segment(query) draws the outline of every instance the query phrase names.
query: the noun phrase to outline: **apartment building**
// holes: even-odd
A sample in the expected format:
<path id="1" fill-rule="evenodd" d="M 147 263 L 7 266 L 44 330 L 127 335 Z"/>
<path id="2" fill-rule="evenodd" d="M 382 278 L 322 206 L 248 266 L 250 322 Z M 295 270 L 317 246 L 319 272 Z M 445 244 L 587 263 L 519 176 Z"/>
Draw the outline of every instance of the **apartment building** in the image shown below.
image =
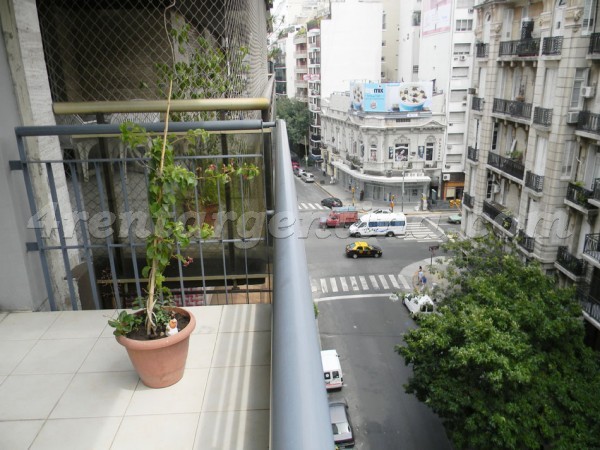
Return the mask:
<path id="1" fill-rule="evenodd" d="M 556 274 L 560 285 L 577 285 L 587 327 L 587 341 L 596 348 L 600 348 L 600 224 L 597 218 L 600 201 L 600 103 L 595 92 L 600 74 L 600 35 L 595 32 L 598 16 L 596 0 L 506 1 L 476 1 L 475 60 L 470 96 L 471 116 L 469 121 L 466 178 L 463 206 L 463 231 L 468 237 L 487 232 L 488 226 L 499 235 L 516 240 L 524 259 L 539 261 L 547 272 Z"/>

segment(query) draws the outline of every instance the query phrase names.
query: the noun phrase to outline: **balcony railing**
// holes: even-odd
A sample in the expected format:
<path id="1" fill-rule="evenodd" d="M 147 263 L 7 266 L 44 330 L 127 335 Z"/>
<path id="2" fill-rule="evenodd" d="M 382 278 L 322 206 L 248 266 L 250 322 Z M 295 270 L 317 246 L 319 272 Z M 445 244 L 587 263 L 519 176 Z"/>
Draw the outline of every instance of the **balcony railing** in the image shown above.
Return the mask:
<path id="1" fill-rule="evenodd" d="M 532 104 L 518 101 L 512 101 L 498 98 L 494 98 L 492 112 L 504 114 L 509 115 L 520 118 L 531 119 L 532 108 Z"/>
<path id="2" fill-rule="evenodd" d="M 534 238 L 527 235 L 523 230 L 519 230 L 518 232 L 517 241 L 518 244 L 529 253 L 533 252 L 534 248 L 535 240 Z"/>
<path id="3" fill-rule="evenodd" d="M 490 151 L 488 154 L 488 159 L 487 163 L 491 166 L 500 170 L 518 179 L 522 180 L 524 176 L 524 165 L 517 161 L 501 156 L 496 153 Z"/>
<path id="4" fill-rule="evenodd" d="M 589 54 L 600 54 L 600 33 L 593 33 L 590 35 L 590 39 L 588 51 Z"/>
<path id="5" fill-rule="evenodd" d="M 474 208 L 475 197 L 472 196 L 467 193 L 463 193 L 463 204 L 468 207 L 472 209 Z"/>
<path id="6" fill-rule="evenodd" d="M 596 261 L 600 262 L 600 234 L 589 234 L 585 236 L 585 241 L 584 245 L 583 254 L 588 256 Z"/>
<path id="7" fill-rule="evenodd" d="M 586 268 L 587 264 L 583 259 L 579 259 L 574 256 L 568 252 L 568 248 L 565 246 L 560 246 L 558 249 L 556 263 L 573 275 L 577 277 L 580 277 L 585 275 Z"/>
<path id="8" fill-rule="evenodd" d="M 476 53 L 476 57 L 481 58 L 488 57 L 489 53 L 489 44 L 485 43 L 476 43 L 475 46 Z"/>
<path id="9" fill-rule="evenodd" d="M 586 209 L 594 209 L 596 208 L 588 203 L 588 199 L 593 196 L 593 191 L 572 183 L 569 183 L 567 190 L 566 200 L 567 200 Z"/>
<path id="10" fill-rule="evenodd" d="M 526 57 L 539 55 L 540 47 L 540 38 L 532 38 L 530 39 L 526 39 L 511 41 L 500 42 L 499 52 L 499 56 L 509 56 Z"/>
<path id="11" fill-rule="evenodd" d="M 600 178 L 596 178 L 594 182 L 593 192 L 592 197 L 593 199 L 600 202 Z"/>
<path id="12" fill-rule="evenodd" d="M 545 126 L 550 126 L 552 121 L 553 110 L 551 109 L 544 108 L 538 107 L 534 107 L 533 123 Z"/>
<path id="13" fill-rule="evenodd" d="M 506 230 L 514 234 L 516 230 L 517 221 L 510 212 L 505 209 L 502 205 L 492 202 L 486 200 L 483 204 L 483 213 L 493 220 L 493 221 L 501 226 Z"/>
<path id="14" fill-rule="evenodd" d="M 479 150 L 478 149 L 471 146 L 469 146 L 468 149 L 467 153 L 467 157 L 468 159 L 473 161 L 476 162 L 478 161 L 479 154 Z"/>
<path id="15" fill-rule="evenodd" d="M 472 109 L 478 111 L 482 111 L 484 106 L 484 99 L 480 97 L 472 97 L 472 106 L 471 104 Z"/>
<path id="16" fill-rule="evenodd" d="M 544 183 L 544 176 L 537 175 L 530 171 L 527 171 L 525 177 L 525 186 L 537 192 L 542 192 Z"/>
<path id="17" fill-rule="evenodd" d="M 600 134 L 600 114 L 592 113 L 588 111 L 580 111 L 577 125 L 576 129 L 578 130 L 585 131 L 596 134 Z"/>
<path id="18" fill-rule="evenodd" d="M 579 288 L 577 291 L 577 299 L 579 300 L 582 310 L 595 320 L 600 322 L 600 301 L 589 294 L 589 285 L 579 286 Z"/>
<path id="19" fill-rule="evenodd" d="M 549 37 L 543 38 L 542 45 L 542 55 L 560 55 L 562 50 L 563 36 L 557 36 L 555 37 Z"/>

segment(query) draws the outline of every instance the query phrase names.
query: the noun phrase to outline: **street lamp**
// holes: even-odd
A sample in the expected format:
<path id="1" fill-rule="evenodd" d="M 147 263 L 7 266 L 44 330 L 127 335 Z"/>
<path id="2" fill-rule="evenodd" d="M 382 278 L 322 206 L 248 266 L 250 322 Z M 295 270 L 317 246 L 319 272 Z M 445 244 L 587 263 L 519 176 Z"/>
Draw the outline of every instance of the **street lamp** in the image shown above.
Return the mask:
<path id="1" fill-rule="evenodd" d="M 404 196 L 404 186 L 405 168 L 403 164 L 402 171 L 402 178 L 401 197 L 401 212 L 404 212 L 403 206 Z"/>

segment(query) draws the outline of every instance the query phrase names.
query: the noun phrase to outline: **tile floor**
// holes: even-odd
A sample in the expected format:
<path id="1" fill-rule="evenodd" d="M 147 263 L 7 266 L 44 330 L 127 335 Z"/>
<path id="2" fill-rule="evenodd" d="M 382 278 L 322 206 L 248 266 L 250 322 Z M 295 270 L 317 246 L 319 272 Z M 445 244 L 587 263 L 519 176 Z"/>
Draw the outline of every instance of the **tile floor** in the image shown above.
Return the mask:
<path id="1" fill-rule="evenodd" d="M 23 313 L 0 313 L 0 449 L 52 449 L 69 450 L 135 449 L 262 450 L 268 449 L 270 368 L 271 306 L 264 304 L 190 307 L 197 318 L 197 326 L 191 338 L 185 375 L 179 383 L 164 389 L 149 389 L 141 383 L 130 363 L 125 350 L 115 340 L 106 319 L 116 311 L 78 311 Z"/>

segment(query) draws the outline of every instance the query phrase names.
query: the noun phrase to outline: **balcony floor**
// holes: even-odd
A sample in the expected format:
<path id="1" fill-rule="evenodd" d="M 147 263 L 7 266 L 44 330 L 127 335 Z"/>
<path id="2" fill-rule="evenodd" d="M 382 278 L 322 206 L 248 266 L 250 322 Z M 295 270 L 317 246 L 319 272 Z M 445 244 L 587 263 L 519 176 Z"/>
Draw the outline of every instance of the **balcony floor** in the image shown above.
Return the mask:
<path id="1" fill-rule="evenodd" d="M 143 385 L 133 370 L 125 349 L 117 343 L 107 322 L 115 310 L 20 313 L 0 313 L 0 449 L 122 449 L 145 448 L 186 449 L 268 449 L 269 432 L 271 337 L 271 304 L 188 307 L 196 315 L 197 325 L 191 338 L 185 376 L 176 385 L 162 389 L 149 389 Z"/>

